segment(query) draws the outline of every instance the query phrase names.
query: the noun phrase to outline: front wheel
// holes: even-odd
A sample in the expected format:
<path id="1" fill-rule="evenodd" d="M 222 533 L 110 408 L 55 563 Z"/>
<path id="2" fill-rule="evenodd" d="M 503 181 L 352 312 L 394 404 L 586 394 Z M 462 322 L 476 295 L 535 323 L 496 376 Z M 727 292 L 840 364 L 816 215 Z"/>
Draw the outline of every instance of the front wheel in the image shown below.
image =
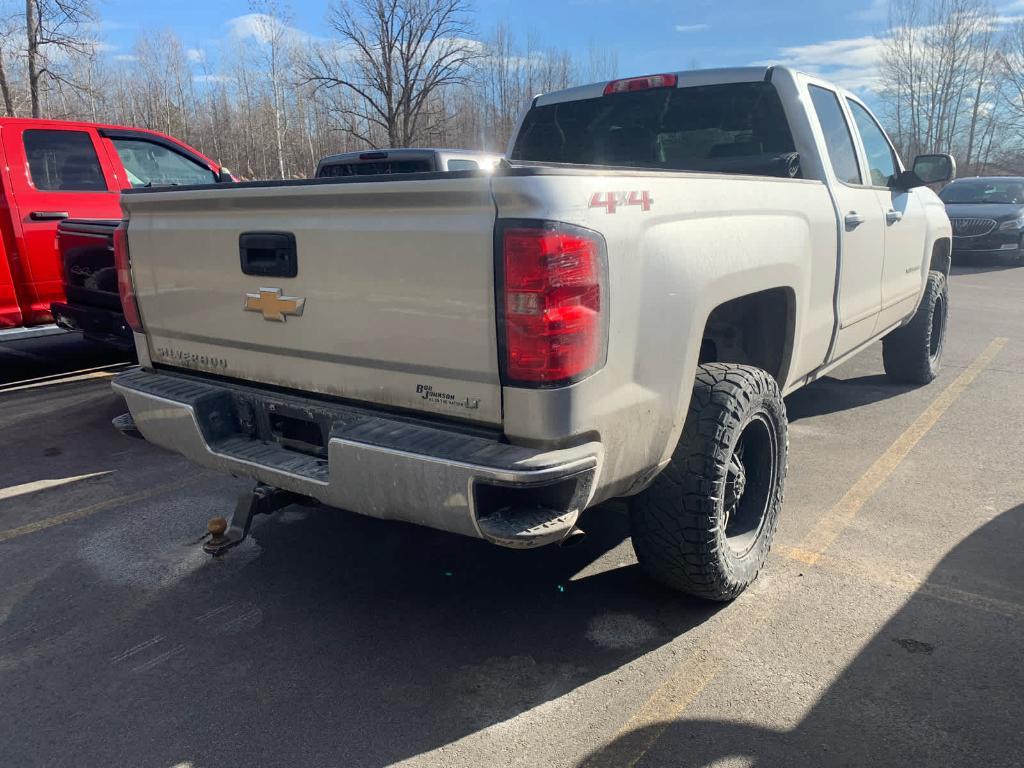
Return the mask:
<path id="1" fill-rule="evenodd" d="M 717 363 L 699 365 L 684 430 L 670 463 L 647 489 L 633 498 L 630 505 L 632 543 L 640 565 L 654 579 L 675 590 L 711 600 L 724 601 L 732 600 L 754 581 L 766 559 L 777 524 L 787 467 L 788 432 L 785 406 L 777 384 L 767 372 L 751 366 Z"/>
<path id="2" fill-rule="evenodd" d="M 938 375 L 948 319 L 948 280 L 941 271 L 929 271 L 925 292 L 917 311 L 909 323 L 889 333 L 883 340 L 883 366 L 888 377 L 897 382 L 915 384 L 928 384 Z"/>

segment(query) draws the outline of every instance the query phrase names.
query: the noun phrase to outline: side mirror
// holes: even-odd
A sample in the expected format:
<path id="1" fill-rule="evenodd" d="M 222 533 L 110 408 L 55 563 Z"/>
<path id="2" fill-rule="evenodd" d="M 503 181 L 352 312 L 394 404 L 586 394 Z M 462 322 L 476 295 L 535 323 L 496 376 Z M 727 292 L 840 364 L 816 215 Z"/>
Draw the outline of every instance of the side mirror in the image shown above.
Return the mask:
<path id="1" fill-rule="evenodd" d="M 956 163 L 954 157 L 949 154 L 926 154 L 917 156 L 914 160 L 911 171 L 904 172 L 897 177 L 896 186 L 907 189 L 917 186 L 936 184 L 952 180 L 956 174 Z M 906 182 L 916 182 L 918 183 L 900 184 L 904 177 Z M 912 174 L 914 178 L 908 178 Z"/>
<path id="2" fill-rule="evenodd" d="M 224 167 L 221 167 L 217 175 L 217 183 L 233 183 L 236 181 L 228 169 Z"/>

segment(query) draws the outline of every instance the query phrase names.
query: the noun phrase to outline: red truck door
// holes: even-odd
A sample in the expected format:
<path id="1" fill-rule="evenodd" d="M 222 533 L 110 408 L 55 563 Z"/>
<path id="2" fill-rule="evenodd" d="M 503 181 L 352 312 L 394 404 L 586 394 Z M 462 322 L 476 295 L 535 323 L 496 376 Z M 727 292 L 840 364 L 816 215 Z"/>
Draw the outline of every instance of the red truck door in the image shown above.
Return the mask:
<path id="1" fill-rule="evenodd" d="M 56 229 L 60 219 L 72 218 L 120 219 L 118 185 L 95 130 L 84 126 L 68 128 L 43 123 L 36 127 L 7 124 L 2 133 L 4 150 L 10 171 L 10 186 L 14 196 L 9 202 L 14 233 L 15 257 L 11 258 L 13 277 L 25 326 L 51 322 L 50 303 L 64 299 L 59 255 L 56 243 Z"/>
<path id="2" fill-rule="evenodd" d="M 10 271 L 7 257 L 2 243 L 0 243 L 0 330 L 22 326 L 22 315 L 15 290 L 14 281 Z"/>

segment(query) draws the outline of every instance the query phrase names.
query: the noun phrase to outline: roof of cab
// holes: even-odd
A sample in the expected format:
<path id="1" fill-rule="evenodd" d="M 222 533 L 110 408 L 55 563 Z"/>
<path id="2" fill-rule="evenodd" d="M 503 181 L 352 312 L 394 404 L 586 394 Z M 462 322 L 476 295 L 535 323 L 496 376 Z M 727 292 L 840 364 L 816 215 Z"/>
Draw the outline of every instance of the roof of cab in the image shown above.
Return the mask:
<path id="1" fill-rule="evenodd" d="M 721 68 L 679 71 L 665 74 L 675 74 L 678 79 L 677 87 L 686 87 L 760 81 L 767 79 L 769 72 L 777 67 L 765 66 Z M 540 95 L 533 101 L 533 106 L 542 106 L 556 103 L 600 97 L 604 94 L 604 89 L 611 80 L 607 80 Z"/>

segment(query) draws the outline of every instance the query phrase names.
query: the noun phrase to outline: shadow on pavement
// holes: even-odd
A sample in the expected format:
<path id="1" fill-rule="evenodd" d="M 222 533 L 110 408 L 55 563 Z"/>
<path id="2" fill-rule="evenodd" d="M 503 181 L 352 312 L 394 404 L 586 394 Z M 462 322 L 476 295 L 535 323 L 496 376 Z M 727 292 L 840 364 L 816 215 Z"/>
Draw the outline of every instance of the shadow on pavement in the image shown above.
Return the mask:
<path id="1" fill-rule="evenodd" d="M 594 765 L 613 765 L 621 754 L 637 755 L 640 746 L 657 740 L 636 764 L 639 768 L 725 765 L 798 767 L 887 766 L 1020 766 L 1024 760 L 1024 577 L 1024 507 L 1010 509 L 971 535 L 947 555 L 918 590 L 847 668 L 797 727 L 790 731 L 767 730 L 737 722 L 686 719 L 631 732 L 587 759 Z"/>
<path id="2" fill-rule="evenodd" d="M 17 601 L 4 629 L 37 628 L 2 644 L 0 659 L 29 659 L 28 663 L 0 664 L 0 683 L 7 706 L 0 705 L 0 736 L 10 765 L 119 765 L 168 767 L 187 761 L 196 766 L 382 766 L 435 749 L 531 709 L 616 670 L 712 617 L 719 606 L 682 599 L 651 584 L 631 564 L 572 580 L 580 570 L 625 541 L 627 521 L 620 506 L 605 505 L 588 512 L 586 540 L 574 547 L 515 552 L 458 536 L 321 509 L 293 509 L 255 522 L 254 535 L 259 546 L 244 545 L 219 562 L 206 561 L 161 589 L 99 577 L 79 560 L 69 557 Z M 40 640 L 47 602 L 59 599 L 64 636 L 49 650 Z M 147 565 L 159 572 L 169 555 L 158 550 L 125 557 L 137 580 L 145 582 Z M 144 547 L 162 546 L 125 519 L 103 535 Z M 147 514 L 172 515 L 166 501 Z M 175 547 L 197 546 L 179 534 Z"/>
<path id="3" fill-rule="evenodd" d="M 77 332 L 37 338 L 12 341 L 0 341 L 0 385 L 11 384 L 122 363 L 134 362 L 134 354 L 102 346 L 85 340 Z"/>
<path id="4" fill-rule="evenodd" d="M 787 415 L 790 421 L 849 410 L 898 396 L 916 388 L 912 385 L 894 384 L 885 374 L 876 374 L 844 379 L 826 376 L 798 390 L 786 398 Z"/>
<path id="5" fill-rule="evenodd" d="M 951 275 L 983 273 L 1021 268 L 1020 264 L 1016 263 L 1016 254 L 1008 256 L 997 254 L 987 256 L 979 255 L 972 256 L 954 255 L 952 260 Z"/>

